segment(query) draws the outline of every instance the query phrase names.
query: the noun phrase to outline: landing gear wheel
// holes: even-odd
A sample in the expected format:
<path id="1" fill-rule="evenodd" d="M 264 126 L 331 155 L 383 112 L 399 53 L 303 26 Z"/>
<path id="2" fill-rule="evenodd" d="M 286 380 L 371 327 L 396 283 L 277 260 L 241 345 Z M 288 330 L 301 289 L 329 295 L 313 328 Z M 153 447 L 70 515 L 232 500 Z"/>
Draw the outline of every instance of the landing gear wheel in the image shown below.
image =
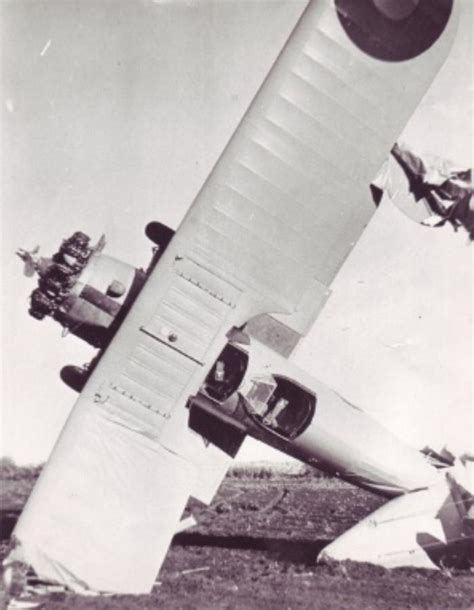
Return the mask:
<path id="1" fill-rule="evenodd" d="M 163 251 L 165 250 L 172 238 L 175 232 L 171 229 L 165 225 L 159 222 L 153 221 L 148 223 L 145 229 L 145 235 Z"/>

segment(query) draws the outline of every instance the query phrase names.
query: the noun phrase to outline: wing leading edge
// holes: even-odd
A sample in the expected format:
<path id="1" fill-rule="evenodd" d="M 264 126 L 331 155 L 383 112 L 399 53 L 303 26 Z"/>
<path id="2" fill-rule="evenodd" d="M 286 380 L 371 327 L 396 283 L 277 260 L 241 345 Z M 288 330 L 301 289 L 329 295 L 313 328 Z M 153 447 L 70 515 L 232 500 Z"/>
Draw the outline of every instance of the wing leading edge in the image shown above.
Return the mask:
<path id="1" fill-rule="evenodd" d="M 187 396 L 196 392 L 225 343 L 226 331 L 260 314 L 276 314 L 302 334 L 325 302 L 330 283 L 374 212 L 367 193 L 369 183 L 448 52 L 455 30 L 454 18 L 431 49 L 405 63 L 383 62 L 364 53 L 348 37 L 330 0 L 311 2 L 236 132 L 109 347 L 87 383 L 32 494 L 14 532 L 18 545 L 17 553 L 43 577 L 59 581 L 79 591 L 148 592 L 151 588 L 189 494 L 199 495 L 198 484 L 206 482 L 202 495 L 210 498 L 224 472 L 227 457 L 188 429 Z M 205 480 L 211 464 L 215 464 L 214 475 Z"/>

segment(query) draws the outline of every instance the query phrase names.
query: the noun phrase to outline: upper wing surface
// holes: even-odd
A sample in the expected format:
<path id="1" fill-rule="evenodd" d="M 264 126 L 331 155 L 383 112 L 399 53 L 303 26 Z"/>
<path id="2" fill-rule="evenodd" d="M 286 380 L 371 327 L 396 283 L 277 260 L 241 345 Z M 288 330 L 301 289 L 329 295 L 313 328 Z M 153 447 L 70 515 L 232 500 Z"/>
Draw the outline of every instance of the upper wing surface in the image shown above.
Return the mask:
<path id="1" fill-rule="evenodd" d="M 331 281 L 373 213 L 368 192 L 370 182 L 447 53 L 455 30 L 453 17 L 442 35 L 428 51 L 404 63 L 375 59 L 351 42 L 331 1 L 311 2 L 239 127 L 80 396 L 15 530 L 23 558 L 44 577 L 57 579 L 79 590 L 90 589 L 138 593 L 150 590 L 189 494 L 209 500 L 226 468 L 224 455 L 188 429 L 185 405 L 189 395 L 195 393 L 224 345 L 226 331 L 261 313 L 281 314 L 282 320 L 297 319 L 300 333 L 324 303 Z"/>

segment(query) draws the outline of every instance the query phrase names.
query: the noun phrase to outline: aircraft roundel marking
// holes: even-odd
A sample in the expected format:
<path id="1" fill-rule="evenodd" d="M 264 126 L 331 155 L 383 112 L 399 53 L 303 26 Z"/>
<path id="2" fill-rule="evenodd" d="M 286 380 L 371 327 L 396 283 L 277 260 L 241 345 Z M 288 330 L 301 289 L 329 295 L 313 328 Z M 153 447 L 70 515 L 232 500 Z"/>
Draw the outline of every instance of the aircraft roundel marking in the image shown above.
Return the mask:
<path id="1" fill-rule="evenodd" d="M 335 6 L 340 23 L 348 36 L 359 49 L 376 59 L 394 62 L 410 60 L 423 53 L 435 43 L 445 29 L 452 11 L 453 0 L 335 0 Z"/>

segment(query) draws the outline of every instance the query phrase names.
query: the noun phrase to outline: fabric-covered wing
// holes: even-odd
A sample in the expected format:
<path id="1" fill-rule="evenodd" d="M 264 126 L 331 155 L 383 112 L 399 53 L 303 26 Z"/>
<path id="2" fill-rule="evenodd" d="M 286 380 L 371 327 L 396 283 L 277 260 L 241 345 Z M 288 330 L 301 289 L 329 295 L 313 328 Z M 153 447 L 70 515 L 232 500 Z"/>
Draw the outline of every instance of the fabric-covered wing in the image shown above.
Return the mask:
<path id="1" fill-rule="evenodd" d="M 41 577 L 62 583 L 77 592 L 84 593 L 90 590 L 134 593 L 149 591 L 176 529 L 184 506 L 188 498 L 194 474 L 188 462 L 170 452 L 158 443 L 106 414 L 94 404 L 79 401 L 74 414 L 29 501 L 15 531 L 16 538 L 23 544 L 21 559 L 27 561 Z"/>
<path id="2" fill-rule="evenodd" d="M 342 7 L 337 13 L 331 2 L 313 2 L 309 6 L 287 45 L 192 207 L 180 233 L 193 260 L 223 275 L 253 294 L 265 313 L 282 313 L 277 318 L 301 334 L 305 334 L 327 298 L 330 284 L 374 212 L 370 197 L 369 185 L 450 48 L 456 20 L 453 14 L 443 36 L 425 53 L 404 62 L 379 61 L 357 48 L 341 26 Z M 368 22 L 363 26 L 368 39 L 376 36 Z M 401 32 L 391 32 L 399 39 Z M 430 28 L 427 19 L 422 27 Z M 434 10 L 435 3 L 425 10 Z"/>
<path id="3" fill-rule="evenodd" d="M 354 44 L 345 32 L 351 8 L 337 12 L 329 0 L 311 2 L 244 119 L 84 389 L 14 532 L 18 544 L 17 553 L 43 577 L 62 581 L 73 589 L 139 593 L 150 590 L 190 493 L 209 501 L 226 469 L 227 456 L 188 429 L 186 401 L 199 388 L 226 341 L 227 330 L 261 314 L 274 314 L 302 335 L 325 301 L 330 283 L 374 212 L 368 195 L 369 184 L 448 51 L 455 28 L 453 14 L 442 36 L 425 52 L 403 62 L 378 60 Z"/>

